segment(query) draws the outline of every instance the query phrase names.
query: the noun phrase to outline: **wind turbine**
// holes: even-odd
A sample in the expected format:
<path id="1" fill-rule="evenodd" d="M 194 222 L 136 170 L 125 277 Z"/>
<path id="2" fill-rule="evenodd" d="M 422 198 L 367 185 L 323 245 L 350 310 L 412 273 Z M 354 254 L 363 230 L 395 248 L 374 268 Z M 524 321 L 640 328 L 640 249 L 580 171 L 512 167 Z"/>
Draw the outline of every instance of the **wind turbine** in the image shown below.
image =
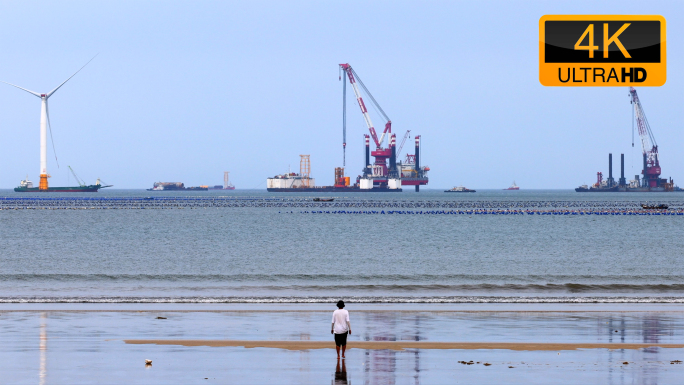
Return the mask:
<path id="1" fill-rule="evenodd" d="M 39 191 L 48 191 L 48 179 L 49 175 L 47 173 L 47 127 L 50 123 L 49 118 L 48 100 L 54 93 L 79 72 L 97 56 L 97 54 L 86 63 L 86 64 L 53 90 L 45 94 L 38 93 L 18 86 L 13 84 L 2 81 L 4 83 L 20 89 L 40 98 L 41 98 L 41 108 L 40 131 L 40 174 Z"/>

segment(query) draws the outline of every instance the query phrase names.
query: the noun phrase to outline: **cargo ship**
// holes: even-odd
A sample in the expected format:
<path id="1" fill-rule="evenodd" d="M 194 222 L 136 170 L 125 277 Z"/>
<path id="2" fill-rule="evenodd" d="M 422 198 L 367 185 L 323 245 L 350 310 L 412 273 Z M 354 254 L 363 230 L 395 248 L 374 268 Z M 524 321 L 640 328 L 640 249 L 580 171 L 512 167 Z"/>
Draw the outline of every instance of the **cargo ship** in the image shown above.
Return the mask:
<path id="1" fill-rule="evenodd" d="M 618 186 L 608 187 L 604 184 L 605 185 L 598 185 L 598 186 L 595 184 L 590 187 L 586 185 L 582 185 L 576 188 L 575 189 L 576 192 L 616 192 L 620 191 Z"/>
<path id="2" fill-rule="evenodd" d="M 225 186 L 225 187 L 222 185 L 215 185 L 207 188 L 209 189 L 207 190 L 235 190 L 235 188 L 233 185 Z"/>
<path id="3" fill-rule="evenodd" d="M 32 181 L 27 179 L 25 180 L 21 180 L 19 186 L 13 189 L 16 192 L 98 192 L 99 189 L 108 187 L 112 187 L 112 185 L 102 185 L 98 178 L 95 185 L 88 185 L 82 184 L 78 186 L 66 187 L 50 187 L 41 190 L 39 187 L 34 187 Z"/>
<path id="4" fill-rule="evenodd" d="M 149 191 L 168 191 L 185 190 L 185 188 L 184 183 L 178 182 L 155 182 L 152 188 L 146 190 Z"/>
<path id="5" fill-rule="evenodd" d="M 194 187 L 185 187 L 183 182 L 155 182 L 152 188 L 146 190 L 149 191 L 209 191 L 209 186 L 205 185 L 202 185 Z"/>
<path id="6" fill-rule="evenodd" d="M 453 187 L 452 189 L 446 190 L 443 192 L 454 193 L 473 193 L 477 191 L 475 190 L 469 189 L 463 186 L 459 186 L 457 187 Z"/>

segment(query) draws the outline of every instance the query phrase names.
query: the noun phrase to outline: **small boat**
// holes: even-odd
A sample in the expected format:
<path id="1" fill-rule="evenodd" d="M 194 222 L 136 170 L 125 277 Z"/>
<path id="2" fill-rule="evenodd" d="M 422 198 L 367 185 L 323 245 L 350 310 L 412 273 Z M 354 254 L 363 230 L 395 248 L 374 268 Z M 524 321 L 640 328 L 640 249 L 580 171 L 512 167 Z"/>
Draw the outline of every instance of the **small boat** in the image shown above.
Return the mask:
<path id="1" fill-rule="evenodd" d="M 515 180 L 512 185 L 508 188 L 503 190 L 519 190 L 519 187 L 516 185 Z"/>
<path id="2" fill-rule="evenodd" d="M 643 209 L 652 209 L 657 210 L 668 209 L 669 206 L 664 204 L 655 205 L 649 204 L 643 204 L 641 205 Z"/>
<path id="3" fill-rule="evenodd" d="M 334 198 L 313 198 L 313 201 L 320 202 L 330 202 L 334 201 Z"/>
<path id="4" fill-rule="evenodd" d="M 467 193 L 472 192 L 472 193 L 476 192 L 476 190 L 472 190 L 467 188 L 463 186 L 457 186 L 459 187 L 454 187 L 451 189 L 443 191 L 446 192 L 450 192 Z"/>

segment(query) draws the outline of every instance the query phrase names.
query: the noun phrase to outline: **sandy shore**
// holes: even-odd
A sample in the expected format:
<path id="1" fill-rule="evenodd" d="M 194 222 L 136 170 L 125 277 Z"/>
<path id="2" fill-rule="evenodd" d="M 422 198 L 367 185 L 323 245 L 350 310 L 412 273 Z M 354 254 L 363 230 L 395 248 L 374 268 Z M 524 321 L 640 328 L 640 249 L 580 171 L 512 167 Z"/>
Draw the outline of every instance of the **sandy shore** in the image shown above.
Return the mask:
<path id="1" fill-rule="evenodd" d="M 585 349 L 626 349 L 663 348 L 684 348 L 684 344 L 640 343 L 535 343 L 531 342 L 525 343 L 501 342 L 439 342 L 417 341 L 355 341 L 348 342 L 347 349 L 390 350 L 402 351 L 406 349 L 455 349 L 464 350 L 487 349 L 526 351 L 555 351 Z M 220 347 L 269 348 L 274 348 L 290 350 L 335 349 L 334 341 L 256 341 L 234 340 L 123 340 L 128 344 L 176 345 L 188 347 L 197 346 Z"/>

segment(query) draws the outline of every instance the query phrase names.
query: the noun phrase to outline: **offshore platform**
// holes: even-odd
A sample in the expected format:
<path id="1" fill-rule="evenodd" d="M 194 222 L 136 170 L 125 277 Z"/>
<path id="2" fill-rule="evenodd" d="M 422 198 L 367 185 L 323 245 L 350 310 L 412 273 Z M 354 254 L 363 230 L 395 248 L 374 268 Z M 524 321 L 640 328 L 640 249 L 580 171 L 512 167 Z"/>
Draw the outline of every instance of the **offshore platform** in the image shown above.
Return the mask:
<path id="1" fill-rule="evenodd" d="M 392 133 L 392 122 L 364 84 L 356 72 L 349 64 L 339 64 L 340 73 L 339 80 L 342 80 L 342 71 L 346 75 L 351 85 L 360 108 L 369 133 L 364 135 L 365 143 L 365 164 L 360 174 L 352 185 L 349 177 L 345 176 L 346 152 L 346 78 L 343 83 L 343 144 L 343 167 L 335 167 L 334 186 L 315 186 L 315 179 L 310 177 L 310 166 L 309 155 L 300 155 L 300 173 L 291 173 L 281 174 L 267 179 L 267 191 L 272 192 L 401 192 L 403 186 L 414 186 L 417 193 L 421 185 L 427 185 L 429 167 L 421 166 L 420 145 L 421 135 L 415 136 L 415 154 L 407 154 L 403 161 L 396 159 L 400 155 L 404 145 L 410 136 L 411 130 L 407 130 L 398 148 L 396 134 Z M 378 112 L 386 120 L 384 129 L 379 139 L 363 98 L 359 89 L 359 84 Z M 371 151 L 371 137 L 375 145 L 375 149 Z M 371 163 L 371 156 L 375 159 Z"/>
<path id="2" fill-rule="evenodd" d="M 609 173 L 608 178 L 604 181 L 602 172 L 597 172 L 597 182 L 591 186 L 583 185 L 574 190 L 578 192 L 666 192 L 678 190 L 672 179 L 661 178 L 661 168 L 659 160 L 658 146 L 647 119 L 642 105 L 640 101 L 636 90 L 630 86 L 630 102 L 632 106 L 633 117 L 632 122 L 635 124 L 641 140 L 643 167 L 641 175 L 635 175 L 634 179 L 627 182 L 624 175 L 624 154 L 621 154 L 621 175 L 617 183 L 612 176 L 612 154 L 609 154 Z M 632 146 L 634 146 L 634 137 L 632 140 Z M 632 131 L 634 134 L 634 126 Z"/>
<path id="3" fill-rule="evenodd" d="M 390 188 L 398 188 L 406 185 L 415 187 L 415 192 L 419 191 L 420 185 L 426 185 L 428 181 L 427 172 L 431 169 L 420 165 L 420 135 L 415 136 L 415 152 L 412 156 L 408 153 L 403 163 L 397 160 L 397 154 L 401 154 L 404 143 L 409 136 L 410 130 L 406 132 L 398 149 L 396 145 L 396 134 L 392 133 L 392 122 L 364 84 L 356 72 L 349 64 L 345 63 L 339 65 L 341 71 L 345 73 L 353 90 L 370 134 L 364 135 L 366 148 L 365 166 L 362 171 L 362 175 L 358 177 L 360 188 L 376 186 L 386 186 Z M 368 96 L 371 102 L 386 121 L 384 129 L 379 139 L 363 99 L 360 93 L 358 85 L 360 85 Z M 345 163 L 346 137 L 346 80 L 343 84 L 343 164 Z M 370 138 L 372 138 L 376 147 L 374 151 L 370 151 Z M 384 148 L 384 138 L 388 137 L 388 146 Z M 370 163 L 370 156 L 374 157 L 374 163 Z"/>

